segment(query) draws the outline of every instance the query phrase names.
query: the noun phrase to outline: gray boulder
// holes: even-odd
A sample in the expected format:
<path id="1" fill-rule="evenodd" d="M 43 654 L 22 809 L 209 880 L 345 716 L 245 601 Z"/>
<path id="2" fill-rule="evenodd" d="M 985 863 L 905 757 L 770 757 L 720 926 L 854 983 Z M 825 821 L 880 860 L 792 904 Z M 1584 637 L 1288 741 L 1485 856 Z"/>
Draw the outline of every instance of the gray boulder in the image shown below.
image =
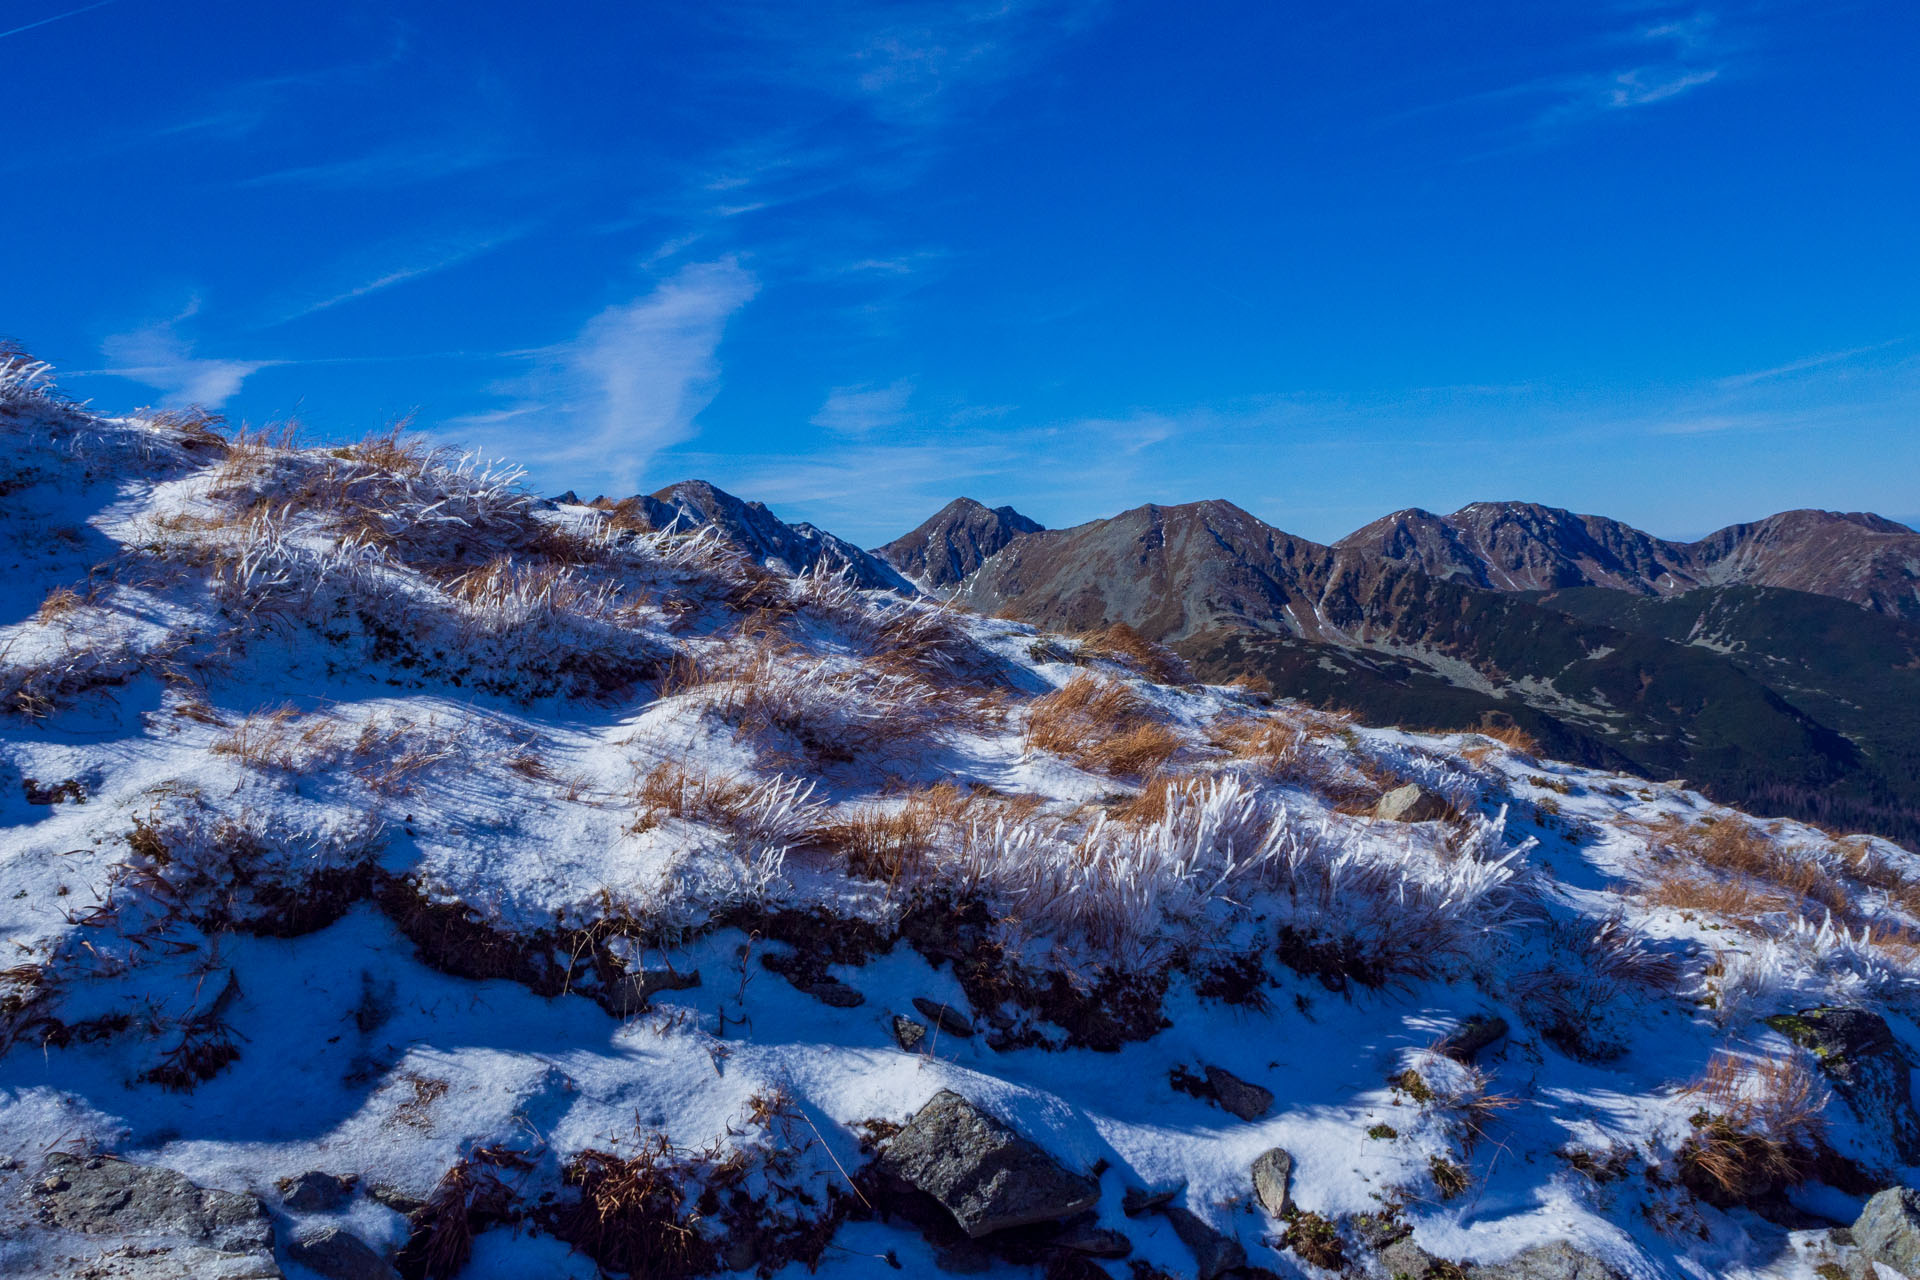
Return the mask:
<path id="1" fill-rule="evenodd" d="M 286 1247 L 287 1257 L 330 1280 L 397 1280 L 397 1272 L 381 1254 L 359 1238 L 335 1226 L 327 1226 L 317 1231 L 299 1236 Z"/>
<path id="2" fill-rule="evenodd" d="M 1004 1229 L 1069 1218 L 1097 1204 L 1100 1189 L 1096 1180 L 1068 1170 L 1040 1147 L 956 1093 L 944 1089 L 916 1113 L 879 1158 L 880 1171 L 907 1183 L 940 1203 L 972 1238 Z"/>
<path id="3" fill-rule="evenodd" d="M 1268 1113 L 1274 1103 L 1274 1094 L 1265 1088 L 1245 1081 L 1220 1067 L 1210 1065 L 1205 1067 L 1205 1078 L 1216 1100 L 1228 1112 L 1245 1121 L 1256 1121 Z"/>
<path id="4" fill-rule="evenodd" d="M 1870 1198 L 1852 1230 L 1854 1242 L 1858 1248 L 1855 1275 L 1870 1276 L 1869 1262 L 1883 1263 L 1908 1276 L 1920 1276 L 1920 1192 L 1910 1188 L 1888 1188 Z"/>
<path id="5" fill-rule="evenodd" d="M 1466 1017 L 1458 1027 L 1444 1038 L 1438 1047 L 1443 1054 L 1463 1063 L 1472 1063 L 1478 1053 L 1507 1035 L 1510 1029 L 1505 1019 L 1496 1015 L 1478 1014 Z"/>
<path id="6" fill-rule="evenodd" d="M 1409 783 L 1384 794 L 1374 807 L 1373 816 L 1385 820 L 1414 823 L 1441 818 L 1447 812 L 1448 806 L 1446 800 L 1415 783 Z"/>
<path id="7" fill-rule="evenodd" d="M 1169 1205 L 1160 1210 L 1194 1257 L 1199 1280 L 1213 1280 L 1230 1271 L 1246 1266 L 1249 1259 L 1245 1248 L 1236 1240 L 1224 1234 L 1200 1217 L 1184 1207 Z"/>
<path id="8" fill-rule="evenodd" d="M 944 1033 L 960 1037 L 971 1037 L 974 1033 L 973 1021 L 962 1011 L 952 1006 L 923 997 L 914 997 L 912 1003 L 921 1014 L 926 1017 Z"/>
<path id="9" fill-rule="evenodd" d="M 356 1179 L 315 1171 L 309 1171 L 293 1177 L 280 1180 L 277 1185 L 286 1208 L 299 1212 L 326 1212 L 340 1209 L 350 1198 Z"/>
<path id="10" fill-rule="evenodd" d="M 176 1171 L 98 1155 L 81 1157 L 57 1152 L 49 1157 L 32 1190 L 34 1212 L 48 1226 L 89 1235 L 128 1238 L 139 1247 L 125 1251 L 143 1260 L 136 1273 L 145 1276 L 216 1276 L 231 1280 L 277 1280 L 282 1274 L 273 1257 L 273 1229 L 263 1204 L 251 1194 L 201 1188 Z"/>
<path id="11" fill-rule="evenodd" d="M 1814 1052 L 1833 1087 L 1867 1126 L 1887 1135 L 1902 1163 L 1920 1163 L 1920 1112 L 1916 1112 L 1911 1095 L 1911 1066 L 1883 1017 L 1863 1009 L 1820 1007 L 1767 1019 L 1768 1024 Z"/>
<path id="12" fill-rule="evenodd" d="M 1294 1161 L 1290 1153 L 1283 1148 L 1275 1147 L 1263 1153 L 1253 1163 L 1251 1172 L 1256 1198 L 1263 1208 L 1275 1218 L 1284 1218 L 1291 1207 L 1290 1184 Z"/>

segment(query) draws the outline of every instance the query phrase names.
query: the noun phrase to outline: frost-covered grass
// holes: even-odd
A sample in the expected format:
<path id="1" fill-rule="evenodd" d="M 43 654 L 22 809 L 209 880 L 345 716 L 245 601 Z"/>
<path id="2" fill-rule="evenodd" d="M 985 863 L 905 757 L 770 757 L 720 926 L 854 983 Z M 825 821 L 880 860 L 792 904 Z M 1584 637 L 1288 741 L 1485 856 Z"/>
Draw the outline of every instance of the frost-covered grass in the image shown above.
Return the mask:
<path id="1" fill-rule="evenodd" d="M 706 1258 L 721 1223 L 761 1215 L 795 1240 L 818 1234 L 832 1275 L 929 1269 L 928 1248 L 895 1224 L 839 1222 L 867 1120 L 898 1122 L 942 1086 L 982 1101 L 1079 1168 L 1106 1167 L 1102 1224 L 1130 1233 L 1140 1260 L 1184 1274 L 1193 1263 L 1161 1220 L 1120 1217 L 1119 1187 L 1187 1181 L 1185 1202 L 1281 1274 L 1310 1274 L 1297 1247 L 1352 1220 L 1387 1206 L 1442 1256 L 1496 1259 L 1541 1238 L 1576 1237 L 1634 1275 L 1759 1273 L 1769 1227 L 1715 1207 L 1712 1188 L 1809 1177 L 1820 1141 L 1846 1153 L 1873 1145 L 1764 1016 L 1830 1001 L 1874 1008 L 1910 1037 L 1920 990 L 1920 867 L 1897 845 L 1746 818 L 1684 790 L 1546 761 L 1517 733 L 1426 735 L 1371 729 L 1249 689 L 1196 686 L 1174 658 L 1122 629 L 1074 639 L 756 563 L 709 528 L 651 529 L 631 511 L 546 504 L 510 468 L 389 431 L 333 449 L 188 413 L 105 418 L 61 400 L 43 366 L 0 357 L 0 427 L 17 603 L 0 616 L 0 927 L 0 1128 L 26 1168 L 38 1143 L 92 1144 L 276 1199 L 278 1178 L 322 1166 L 442 1207 L 423 1226 L 361 1195 L 348 1216 L 366 1239 L 526 1269 L 590 1275 L 668 1231 Z M 452 1214 L 497 1188 L 521 1207 L 550 1192 L 586 1255 Z M 1247 1124 L 1170 1086 L 1216 1064 L 1277 1093 L 1273 1115 Z M 1290 1229 L 1251 1208 L 1248 1163 L 1272 1144 L 1294 1152 L 1301 1218 Z M 980 1033 L 900 1052 L 892 1035 L 916 995 L 970 1010 Z M 1504 1016 L 1510 1037 L 1467 1065 L 1438 1048 L 1464 1016 Z M 1409 825 L 1370 816 L 1382 793 L 1412 781 L 1445 802 L 1441 819 Z M 37 1266 L 39 1244 L 6 1244 L 0 1269 Z M 0 1206 L 0 1237 L 38 1230 Z"/>

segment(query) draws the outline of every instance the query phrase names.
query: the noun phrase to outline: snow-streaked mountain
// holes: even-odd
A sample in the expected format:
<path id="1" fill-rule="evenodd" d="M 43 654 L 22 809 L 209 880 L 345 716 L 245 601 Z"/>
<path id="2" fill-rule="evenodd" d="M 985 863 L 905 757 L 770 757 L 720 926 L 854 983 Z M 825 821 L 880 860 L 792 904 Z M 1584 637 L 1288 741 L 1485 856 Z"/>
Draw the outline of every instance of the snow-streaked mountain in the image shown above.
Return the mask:
<path id="1" fill-rule="evenodd" d="M 1920 1121 L 1902 1090 L 1861 1090 L 1836 1060 L 1885 1073 L 1920 1043 L 1920 864 L 1892 843 L 1747 817 L 1681 787 L 1543 759 L 1521 735 L 1383 731 L 1244 689 L 1146 680 L 1137 636 L 1062 637 L 792 563 L 778 543 L 741 548 L 752 520 L 706 492 L 677 491 L 702 518 L 678 524 L 643 504 L 542 503 L 501 469 L 390 434 L 324 449 L 183 414 L 109 418 L 62 403 L 37 365 L 0 369 L 0 554 L 9 578 L 0 631 L 0 1207 L 0 1273 L 39 1276 L 306 1276 L 927 1275 L 942 1267 L 1028 1277 L 1354 1274 L 1805 1277 L 1855 1259 L 1841 1236 L 1870 1191 L 1920 1174 Z M 1327 549 L 1289 545 L 1219 505 L 1140 517 L 1142 538 L 1233 540 L 1252 569 L 1169 588 L 1181 613 L 1276 590 Z M 1083 1216 L 1063 1223 L 968 1161 L 987 1138 L 1070 1181 Z M 904 1191 L 893 1155 L 944 1090 L 983 1117 Z M 947 1206 L 976 1193 L 1029 1225 L 970 1239 Z M 1809 1050 L 1838 1024 L 1868 1030 L 1859 1058 Z"/>

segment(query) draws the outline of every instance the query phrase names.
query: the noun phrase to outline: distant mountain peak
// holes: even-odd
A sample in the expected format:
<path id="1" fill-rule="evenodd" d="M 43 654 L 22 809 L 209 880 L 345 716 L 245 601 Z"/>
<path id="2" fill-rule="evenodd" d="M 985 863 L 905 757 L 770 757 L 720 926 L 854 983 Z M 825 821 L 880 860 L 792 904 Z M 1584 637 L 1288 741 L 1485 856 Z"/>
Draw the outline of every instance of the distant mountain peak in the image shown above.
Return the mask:
<path id="1" fill-rule="evenodd" d="M 897 539 L 873 550 L 872 554 L 908 578 L 936 591 L 954 587 L 976 571 L 984 562 L 1018 538 L 1042 531 L 1045 527 L 1009 506 L 991 507 L 965 496 L 952 500 L 921 525 Z"/>

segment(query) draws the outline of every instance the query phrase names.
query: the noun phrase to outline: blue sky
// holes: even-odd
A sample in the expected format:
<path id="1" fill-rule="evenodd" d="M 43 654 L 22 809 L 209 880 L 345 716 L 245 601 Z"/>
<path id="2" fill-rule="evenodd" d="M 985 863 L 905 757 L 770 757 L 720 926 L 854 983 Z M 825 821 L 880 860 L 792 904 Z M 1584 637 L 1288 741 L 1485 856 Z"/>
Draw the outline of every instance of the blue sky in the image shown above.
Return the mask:
<path id="1" fill-rule="evenodd" d="M 1329 540 L 1390 509 L 1518 497 L 1617 516 L 1666 535 L 1688 535 L 1796 505 L 1920 515 L 1920 99 L 1914 77 L 1920 7 L 1899 3 L 1139 3 L 1126 0 L 517 5 L 0 2 L 0 73 L 14 124 L 1 159 L 8 263 L 0 329 L 60 366 L 64 388 L 105 408 L 200 401 L 250 423 L 297 417 L 313 439 L 350 439 L 395 417 L 525 464 L 541 489 L 622 494 L 695 475 L 870 544 L 893 536 L 960 492 L 1063 526 L 1143 502 L 1225 497 L 1292 532 Z"/>

